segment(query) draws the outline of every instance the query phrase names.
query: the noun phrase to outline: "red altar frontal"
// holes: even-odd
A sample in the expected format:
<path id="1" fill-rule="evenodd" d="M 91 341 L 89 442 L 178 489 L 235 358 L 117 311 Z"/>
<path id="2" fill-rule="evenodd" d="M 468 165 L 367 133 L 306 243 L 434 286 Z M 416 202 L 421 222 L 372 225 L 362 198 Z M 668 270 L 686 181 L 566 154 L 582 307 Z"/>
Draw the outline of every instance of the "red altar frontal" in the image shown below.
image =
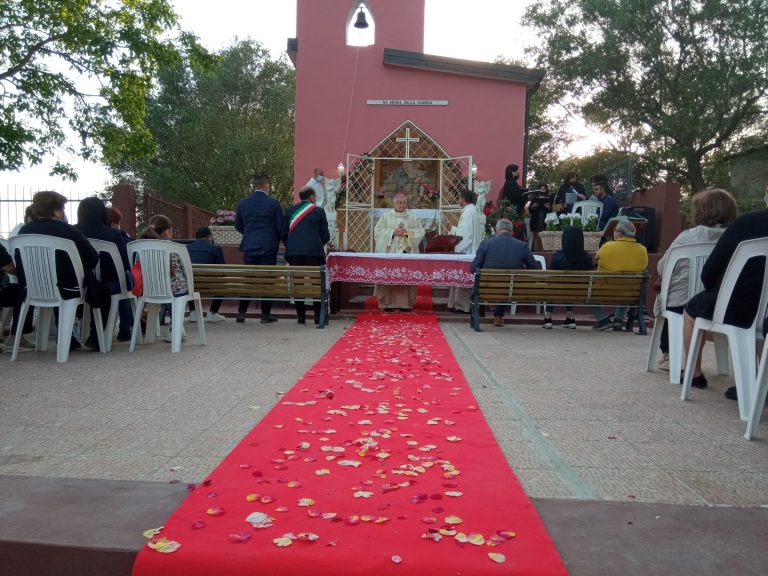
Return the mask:
<path id="1" fill-rule="evenodd" d="M 335 252 L 328 255 L 326 265 L 329 282 L 344 282 L 406 285 L 411 284 L 447 287 L 472 287 L 474 283 L 474 275 L 470 270 L 470 265 L 474 257 L 470 255 L 458 254 L 396 254 Z"/>

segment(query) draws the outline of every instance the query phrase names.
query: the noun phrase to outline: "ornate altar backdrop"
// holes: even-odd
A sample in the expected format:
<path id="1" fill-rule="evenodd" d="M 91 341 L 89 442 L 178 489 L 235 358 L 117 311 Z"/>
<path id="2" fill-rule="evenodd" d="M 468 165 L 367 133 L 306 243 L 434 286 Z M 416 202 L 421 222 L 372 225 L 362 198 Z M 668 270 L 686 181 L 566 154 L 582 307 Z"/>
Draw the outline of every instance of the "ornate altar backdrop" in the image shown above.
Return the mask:
<path id="1" fill-rule="evenodd" d="M 472 156 L 451 157 L 425 132 L 410 121 L 406 121 L 391 133 L 366 155 L 347 154 L 346 204 L 342 207 L 343 221 L 339 221 L 340 243 L 344 250 L 359 252 L 374 252 L 374 228 L 379 218 L 391 208 L 393 194 L 401 192 L 407 196 L 409 209 L 422 223 L 428 233 L 445 234 L 458 223 L 461 211 L 458 201 L 462 188 L 472 188 Z"/>

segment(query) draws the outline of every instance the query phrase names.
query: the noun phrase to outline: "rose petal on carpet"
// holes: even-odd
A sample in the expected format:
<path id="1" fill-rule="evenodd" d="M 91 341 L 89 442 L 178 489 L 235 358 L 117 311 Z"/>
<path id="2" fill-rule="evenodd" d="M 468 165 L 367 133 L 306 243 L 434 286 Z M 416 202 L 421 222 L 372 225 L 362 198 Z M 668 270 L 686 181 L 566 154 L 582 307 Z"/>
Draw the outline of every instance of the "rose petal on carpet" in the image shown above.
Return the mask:
<path id="1" fill-rule="evenodd" d="M 134 566 L 133 576 L 360 575 L 561 575 L 568 574 L 542 522 L 510 468 L 469 387 L 433 314 L 363 314 L 179 507 L 159 532 L 150 531 Z"/>

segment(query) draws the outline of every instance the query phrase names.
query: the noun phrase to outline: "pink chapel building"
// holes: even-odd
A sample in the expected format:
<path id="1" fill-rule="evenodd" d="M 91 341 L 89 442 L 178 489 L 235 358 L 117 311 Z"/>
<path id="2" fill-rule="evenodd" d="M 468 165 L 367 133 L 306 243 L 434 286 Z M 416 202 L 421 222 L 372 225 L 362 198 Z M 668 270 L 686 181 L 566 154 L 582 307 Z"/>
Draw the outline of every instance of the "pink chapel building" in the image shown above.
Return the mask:
<path id="1" fill-rule="evenodd" d="M 311 178 L 314 167 L 323 168 L 329 177 L 334 177 L 341 162 L 349 172 L 350 155 L 369 155 L 390 158 L 459 157 L 472 159 L 455 163 L 469 178 L 474 163 L 477 181 L 492 181 L 488 200 L 496 200 L 506 165 L 514 163 L 525 169 L 528 101 L 545 74 L 542 70 L 435 56 L 423 53 L 425 10 L 424 0 L 297 0 L 297 37 L 288 41 L 288 53 L 296 68 L 296 110 L 294 184 L 297 190 Z M 348 31 L 363 5 L 374 37 L 371 46 L 348 45 Z M 392 192 L 393 184 L 385 185 L 377 163 L 373 187 Z M 412 175 L 415 167 L 407 165 Z"/>

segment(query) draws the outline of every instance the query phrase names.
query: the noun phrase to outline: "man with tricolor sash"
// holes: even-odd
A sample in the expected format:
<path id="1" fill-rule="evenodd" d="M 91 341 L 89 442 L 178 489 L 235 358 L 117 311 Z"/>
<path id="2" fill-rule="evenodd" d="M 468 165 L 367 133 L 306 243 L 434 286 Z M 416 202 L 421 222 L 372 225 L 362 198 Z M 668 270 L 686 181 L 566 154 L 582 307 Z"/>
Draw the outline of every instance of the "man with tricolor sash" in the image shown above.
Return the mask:
<path id="1" fill-rule="evenodd" d="M 286 260 L 290 265 L 301 266 L 317 266 L 325 264 L 325 245 L 331 240 L 325 211 L 320 207 L 316 205 L 316 195 L 314 190 L 308 186 L 299 191 L 300 202 L 286 209 L 282 239 L 286 247 L 285 256 Z M 298 324 L 306 324 L 306 306 L 305 301 L 295 301 Z M 319 324 L 321 306 L 320 302 L 313 303 L 315 325 Z"/>

